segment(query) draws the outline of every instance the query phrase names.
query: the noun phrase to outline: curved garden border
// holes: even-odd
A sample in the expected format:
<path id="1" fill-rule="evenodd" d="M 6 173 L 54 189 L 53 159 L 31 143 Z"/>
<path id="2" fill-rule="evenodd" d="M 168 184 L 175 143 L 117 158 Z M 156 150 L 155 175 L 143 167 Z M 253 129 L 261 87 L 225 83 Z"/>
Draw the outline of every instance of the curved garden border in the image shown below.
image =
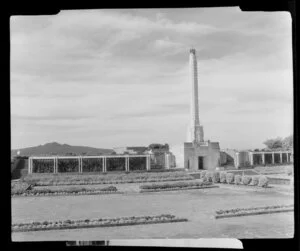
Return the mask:
<path id="1" fill-rule="evenodd" d="M 156 216 L 152 216 L 132 217 L 123 217 L 115 219 L 102 219 L 88 220 L 90 219 L 72 221 L 68 220 L 63 222 L 37 222 L 21 224 L 12 224 L 12 231 L 15 232 L 42 231 L 49 230 L 56 230 L 71 229 L 84 228 L 105 227 L 124 226 L 135 225 L 148 224 L 169 223 L 180 222 L 184 222 L 189 221 L 185 218 L 178 218 L 173 215 L 160 215 Z"/>
<path id="2" fill-rule="evenodd" d="M 293 212 L 294 210 L 294 206 L 292 205 L 283 205 L 279 206 L 269 206 L 257 208 L 251 208 L 241 209 L 243 208 L 234 209 L 223 211 L 224 210 L 216 211 L 215 217 L 216 219 L 223 218 L 232 217 L 247 216 L 264 214 L 268 214 L 284 212 Z"/>

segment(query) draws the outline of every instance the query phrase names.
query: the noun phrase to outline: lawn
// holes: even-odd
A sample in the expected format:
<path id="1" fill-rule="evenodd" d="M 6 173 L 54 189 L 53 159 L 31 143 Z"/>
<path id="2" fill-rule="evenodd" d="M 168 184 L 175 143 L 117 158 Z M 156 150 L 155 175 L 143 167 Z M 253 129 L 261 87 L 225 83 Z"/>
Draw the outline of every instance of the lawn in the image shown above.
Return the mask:
<path id="1" fill-rule="evenodd" d="M 253 169 L 256 171 L 257 171 L 262 174 L 281 174 L 279 173 L 285 174 L 286 170 L 289 168 L 293 167 L 293 165 L 280 165 L 278 166 L 258 166 Z"/>
<path id="2" fill-rule="evenodd" d="M 282 213 L 270 215 L 263 215 L 232 218 L 218 220 L 214 219 L 215 210 L 245 207 L 256 207 L 283 204 L 293 204 L 293 195 L 280 193 L 276 190 L 262 191 L 255 190 L 251 191 L 222 188 L 214 188 L 212 189 L 191 190 L 142 194 L 133 193 L 129 194 L 104 195 L 100 196 L 95 195 L 58 197 L 20 197 L 12 198 L 12 223 L 18 223 L 32 221 L 57 220 L 109 217 L 144 216 L 144 215 L 171 214 L 188 219 L 190 221 L 179 223 L 118 227 L 106 229 L 102 228 L 46 231 L 19 233 L 12 233 L 13 241 L 70 240 L 85 240 L 135 238 L 207 238 L 211 237 L 254 238 L 289 238 L 293 236 L 293 213 Z"/>

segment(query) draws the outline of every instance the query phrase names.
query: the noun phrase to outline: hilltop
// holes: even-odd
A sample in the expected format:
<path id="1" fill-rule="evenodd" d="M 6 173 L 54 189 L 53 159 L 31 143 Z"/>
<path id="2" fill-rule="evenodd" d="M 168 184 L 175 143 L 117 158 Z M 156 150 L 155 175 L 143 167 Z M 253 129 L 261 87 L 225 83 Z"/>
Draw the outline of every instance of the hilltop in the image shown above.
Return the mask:
<path id="1" fill-rule="evenodd" d="M 66 144 L 60 144 L 56 142 L 51 142 L 53 143 L 46 143 L 46 144 L 33 147 L 24 148 L 20 149 L 15 149 L 11 150 L 11 157 L 12 157 L 16 156 L 18 151 L 20 151 L 20 156 L 33 156 L 54 155 L 93 155 L 110 154 L 114 152 L 112 149 L 108 149 L 96 148 L 84 146 L 73 146 Z"/>

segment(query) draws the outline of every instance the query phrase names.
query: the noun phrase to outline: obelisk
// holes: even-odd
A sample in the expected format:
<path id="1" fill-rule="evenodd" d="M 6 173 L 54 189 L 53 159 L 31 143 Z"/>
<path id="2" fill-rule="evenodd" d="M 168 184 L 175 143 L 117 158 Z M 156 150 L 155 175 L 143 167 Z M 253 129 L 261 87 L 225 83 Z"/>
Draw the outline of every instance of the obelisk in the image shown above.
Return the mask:
<path id="1" fill-rule="evenodd" d="M 198 76 L 197 65 L 196 50 L 194 49 L 190 49 L 189 63 L 190 65 L 190 78 L 192 90 L 191 105 L 191 118 L 190 131 L 190 135 L 189 140 L 191 140 L 191 142 L 198 143 L 203 142 L 204 140 L 203 126 L 201 124 L 200 126 L 199 114 L 198 93 Z"/>

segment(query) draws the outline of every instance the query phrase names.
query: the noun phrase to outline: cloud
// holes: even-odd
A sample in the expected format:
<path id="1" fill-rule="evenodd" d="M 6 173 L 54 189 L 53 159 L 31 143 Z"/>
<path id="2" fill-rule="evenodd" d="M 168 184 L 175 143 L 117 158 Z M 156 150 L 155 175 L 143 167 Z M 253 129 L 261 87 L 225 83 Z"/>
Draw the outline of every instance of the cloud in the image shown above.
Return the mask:
<path id="1" fill-rule="evenodd" d="M 86 145 L 95 145 L 111 147 L 115 145 L 134 144 L 142 145 L 161 140 L 175 145 L 184 140 L 186 125 L 189 121 L 190 90 L 188 55 L 190 46 L 196 47 L 198 59 L 200 118 L 205 127 L 205 135 L 222 139 L 222 145 L 246 145 L 247 141 L 258 142 L 258 138 L 250 137 L 239 143 L 231 134 L 244 135 L 243 131 L 260 130 L 260 137 L 264 134 L 283 134 L 289 130 L 291 118 L 287 113 L 292 101 L 292 81 L 291 20 L 280 13 L 245 13 L 236 8 L 117 10 L 64 11 L 55 16 L 20 16 L 11 18 L 11 102 L 13 145 L 28 141 L 33 143 L 48 139 Z M 252 125 L 252 121 L 259 121 L 260 126 Z M 114 137 L 114 132 L 118 132 L 118 137 Z"/>
<path id="2" fill-rule="evenodd" d="M 189 105 L 188 103 L 186 104 L 167 104 L 159 105 L 152 107 L 152 109 L 137 111 L 139 112 L 133 112 L 118 114 L 112 116 L 112 119 L 123 119 L 151 117 L 167 116 L 171 116 L 185 114 L 189 111 Z"/>
<path id="3" fill-rule="evenodd" d="M 40 121 L 47 121 L 64 120 L 79 120 L 84 119 L 91 118 L 91 116 L 81 115 L 70 115 L 58 116 L 54 115 L 42 116 L 34 116 L 20 115 L 16 115 L 12 114 L 12 118 L 15 119 L 27 120 Z"/>

